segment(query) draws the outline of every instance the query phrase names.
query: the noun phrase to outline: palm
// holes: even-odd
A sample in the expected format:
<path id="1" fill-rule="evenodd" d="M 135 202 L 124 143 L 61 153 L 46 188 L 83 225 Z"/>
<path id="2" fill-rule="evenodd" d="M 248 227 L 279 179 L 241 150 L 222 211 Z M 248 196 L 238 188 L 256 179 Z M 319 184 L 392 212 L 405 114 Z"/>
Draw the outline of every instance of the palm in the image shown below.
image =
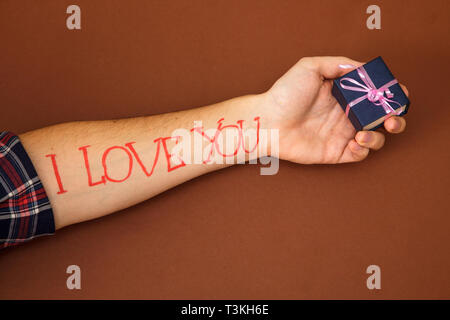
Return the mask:
<path id="1" fill-rule="evenodd" d="M 267 94 L 272 103 L 271 116 L 274 121 L 274 126 L 280 130 L 280 158 L 299 163 L 333 163 L 350 161 L 345 157 L 349 142 L 355 135 L 355 130 L 337 102 L 331 94 L 332 81 L 322 79 L 320 74 L 301 65 L 296 65 L 273 85 Z"/>

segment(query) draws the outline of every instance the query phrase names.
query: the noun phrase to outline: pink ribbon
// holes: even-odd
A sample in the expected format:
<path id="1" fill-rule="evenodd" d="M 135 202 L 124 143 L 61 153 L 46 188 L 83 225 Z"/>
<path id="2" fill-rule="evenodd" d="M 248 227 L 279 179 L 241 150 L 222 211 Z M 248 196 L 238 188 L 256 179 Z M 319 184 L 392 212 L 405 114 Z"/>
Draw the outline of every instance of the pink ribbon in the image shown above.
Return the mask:
<path id="1" fill-rule="evenodd" d="M 345 113 L 348 117 L 348 115 L 350 108 L 364 100 L 367 99 L 375 105 L 382 106 L 384 110 L 387 114 L 391 116 L 400 114 L 402 112 L 397 112 L 390 104 L 389 102 L 397 104 L 401 107 L 401 104 L 391 99 L 394 95 L 389 89 L 389 87 L 399 82 L 395 79 L 385 84 L 379 88 L 376 88 L 370 77 L 363 66 L 356 69 L 360 78 L 361 78 L 364 84 L 359 82 L 354 79 L 348 77 L 340 79 L 340 84 L 343 89 L 354 91 L 364 92 L 368 93 L 352 101 L 347 105 Z M 343 84 L 344 81 L 347 81 L 358 86 L 352 86 Z"/>

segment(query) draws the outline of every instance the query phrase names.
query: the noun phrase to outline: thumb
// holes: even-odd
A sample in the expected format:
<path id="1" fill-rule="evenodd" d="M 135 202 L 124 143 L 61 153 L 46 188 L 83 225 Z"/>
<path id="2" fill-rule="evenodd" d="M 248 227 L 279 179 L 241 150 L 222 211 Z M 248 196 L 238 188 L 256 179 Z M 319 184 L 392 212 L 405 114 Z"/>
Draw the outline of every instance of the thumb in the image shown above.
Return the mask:
<path id="1" fill-rule="evenodd" d="M 328 79 L 332 79 L 337 78 L 343 75 L 364 64 L 365 63 L 357 61 L 346 57 L 334 57 L 324 56 L 322 57 L 316 57 L 306 58 L 302 59 L 305 66 L 313 69 L 319 73 L 323 78 Z"/>

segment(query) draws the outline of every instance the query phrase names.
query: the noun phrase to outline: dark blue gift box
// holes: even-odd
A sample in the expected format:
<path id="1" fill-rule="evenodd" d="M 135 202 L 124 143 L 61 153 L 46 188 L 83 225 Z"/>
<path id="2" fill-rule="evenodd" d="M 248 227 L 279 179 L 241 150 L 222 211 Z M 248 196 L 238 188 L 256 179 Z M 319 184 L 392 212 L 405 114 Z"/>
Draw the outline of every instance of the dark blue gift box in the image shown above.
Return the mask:
<path id="1" fill-rule="evenodd" d="M 394 114 L 403 115 L 407 113 L 409 106 L 409 100 L 391 72 L 386 65 L 381 57 L 377 57 L 361 67 L 350 72 L 339 78 L 335 79 L 333 84 L 332 93 L 341 106 L 356 130 L 374 130 L 383 124 L 384 120 Z"/>

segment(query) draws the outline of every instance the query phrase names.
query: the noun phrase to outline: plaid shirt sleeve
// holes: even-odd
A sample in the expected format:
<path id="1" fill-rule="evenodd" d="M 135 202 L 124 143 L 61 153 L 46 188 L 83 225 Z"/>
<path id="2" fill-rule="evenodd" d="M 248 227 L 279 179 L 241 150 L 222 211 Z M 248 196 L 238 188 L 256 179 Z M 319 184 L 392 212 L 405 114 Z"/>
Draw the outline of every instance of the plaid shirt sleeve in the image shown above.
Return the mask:
<path id="1" fill-rule="evenodd" d="M 30 240 L 38 236 L 52 234 L 55 232 L 53 213 L 48 197 L 31 161 L 18 137 L 10 132 L 0 132 L 0 248 L 11 246 Z"/>

